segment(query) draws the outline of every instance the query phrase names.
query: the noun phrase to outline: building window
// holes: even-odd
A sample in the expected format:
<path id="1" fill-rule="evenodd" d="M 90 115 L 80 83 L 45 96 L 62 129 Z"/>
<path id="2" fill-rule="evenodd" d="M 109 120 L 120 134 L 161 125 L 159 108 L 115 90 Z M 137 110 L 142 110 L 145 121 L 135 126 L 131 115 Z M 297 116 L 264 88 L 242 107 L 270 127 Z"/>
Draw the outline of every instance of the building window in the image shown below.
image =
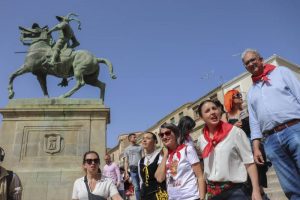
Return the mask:
<path id="1" fill-rule="evenodd" d="M 175 124 L 175 118 L 173 116 L 170 120 L 171 123 L 174 124 Z"/>
<path id="2" fill-rule="evenodd" d="M 194 107 L 193 108 L 194 115 L 194 119 L 196 119 L 196 120 L 200 118 L 200 116 L 198 112 L 198 109 L 199 105 L 198 105 Z"/>
<path id="3" fill-rule="evenodd" d="M 215 101 L 213 100 L 217 100 L 217 94 L 212 94 L 214 95 L 210 96 L 210 100 Z"/>
<path id="4" fill-rule="evenodd" d="M 184 116 L 183 112 L 180 112 L 179 115 L 179 119 L 180 119 Z"/>

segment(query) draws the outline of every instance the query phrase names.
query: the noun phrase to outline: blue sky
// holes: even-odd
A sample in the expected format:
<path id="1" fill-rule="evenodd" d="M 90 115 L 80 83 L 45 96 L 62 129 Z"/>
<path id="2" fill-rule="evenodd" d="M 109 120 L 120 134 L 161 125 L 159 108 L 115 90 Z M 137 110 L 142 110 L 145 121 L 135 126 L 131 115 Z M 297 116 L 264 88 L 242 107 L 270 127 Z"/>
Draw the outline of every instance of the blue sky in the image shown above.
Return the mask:
<path id="1" fill-rule="evenodd" d="M 63 0 L 18 0 L 0 0 L 0 24 L 1 30 L 0 45 L 0 107 L 4 107 L 8 104 L 7 94 L 8 76 L 18 68 L 24 61 L 25 54 L 15 54 L 14 51 L 26 51 L 27 47 L 23 46 L 19 40 L 19 34 L 18 26 L 30 27 L 33 22 L 37 22 L 42 26 L 47 25 L 52 28 L 57 22 L 55 15 L 65 15 L 70 12 L 77 13 L 82 23 L 82 30 L 78 32 L 76 23 L 71 22 L 76 35 L 81 44 L 79 48 L 88 50 L 98 57 L 105 57 L 112 61 L 118 79 L 111 80 L 105 65 L 101 66 L 100 80 L 104 81 L 107 85 L 105 105 L 111 108 L 111 123 L 108 127 L 108 147 L 112 147 L 117 144 L 117 138 L 119 134 L 140 130 L 145 130 L 169 113 L 186 102 L 194 101 L 217 86 L 223 81 L 227 81 L 245 71 L 239 57 L 234 55 L 241 53 L 247 47 L 258 49 L 266 59 L 273 54 L 277 54 L 295 63 L 300 65 L 300 1 L 294 0 L 228 0 L 224 1 L 210 0 L 108 0 L 71 1 Z M 43 98 L 42 92 L 36 78 L 30 73 L 17 78 L 14 83 L 15 98 Z M 61 80 L 54 77 L 48 77 L 48 87 L 50 96 L 55 97 L 67 91 L 74 84 L 73 80 L 68 88 L 58 88 L 57 83 Z M 95 88 L 86 86 L 71 97 L 75 98 L 98 98 L 100 92 Z M 209 73 L 211 78 L 205 78 Z"/>

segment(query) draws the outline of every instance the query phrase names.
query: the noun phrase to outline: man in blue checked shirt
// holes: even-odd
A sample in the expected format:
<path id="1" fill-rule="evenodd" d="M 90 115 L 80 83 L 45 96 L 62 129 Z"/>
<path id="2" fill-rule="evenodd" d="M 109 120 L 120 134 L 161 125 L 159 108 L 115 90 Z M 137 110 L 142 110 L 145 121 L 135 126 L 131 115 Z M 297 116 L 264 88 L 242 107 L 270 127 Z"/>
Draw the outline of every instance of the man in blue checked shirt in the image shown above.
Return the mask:
<path id="1" fill-rule="evenodd" d="M 264 146 L 267 157 L 272 163 L 284 192 L 287 197 L 292 200 L 300 200 L 300 111 L 300 82 L 293 73 L 285 67 L 276 67 L 272 65 L 263 63 L 263 59 L 257 51 L 252 49 L 246 49 L 242 54 L 242 61 L 247 71 L 251 73 L 253 84 L 248 93 L 248 107 L 250 122 L 251 134 L 251 138 L 253 142 L 254 159 L 257 164 L 263 164 L 265 161 L 262 156 L 260 145 L 261 139 L 264 138 Z"/>

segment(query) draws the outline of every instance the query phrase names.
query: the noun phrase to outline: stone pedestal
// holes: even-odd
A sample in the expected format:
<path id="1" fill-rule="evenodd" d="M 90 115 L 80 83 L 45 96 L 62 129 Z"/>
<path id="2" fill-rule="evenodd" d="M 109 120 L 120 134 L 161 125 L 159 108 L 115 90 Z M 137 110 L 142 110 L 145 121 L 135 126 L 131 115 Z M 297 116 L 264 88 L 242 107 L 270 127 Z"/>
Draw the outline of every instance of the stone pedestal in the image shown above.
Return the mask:
<path id="1" fill-rule="evenodd" d="M 23 196 L 23 200 L 60 200 L 71 199 L 72 188 L 75 179 L 80 177 L 84 174 L 81 167 L 83 153 L 90 150 L 97 151 L 102 159 L 106 149 L 106 126 L 110 121 L 110 110 L 101 104 L 99 100 L 83 99 L 16 99 L 9 102 L 6 108 L 0 109 L 0 113 L 4 116 L 0 133 L 0 144 L 5 150 L 6 154 L 3 166 L 16 172 L 20 177 L 24 187 Z M 104 164 L 103 159 L 101 164 Z"/>

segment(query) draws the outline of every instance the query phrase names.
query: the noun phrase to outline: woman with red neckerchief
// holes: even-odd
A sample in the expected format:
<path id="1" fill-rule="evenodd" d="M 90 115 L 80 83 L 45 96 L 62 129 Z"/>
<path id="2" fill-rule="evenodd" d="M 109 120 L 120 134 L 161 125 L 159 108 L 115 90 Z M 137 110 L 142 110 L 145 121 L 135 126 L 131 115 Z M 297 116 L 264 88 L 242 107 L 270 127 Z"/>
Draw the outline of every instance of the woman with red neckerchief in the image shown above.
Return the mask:
<path id="1" fill-rule="evenodd" d="M 189 145 L 182 144 L 178 144 L 179 130 L 177 126 L 173 124 L 163 124 L 160 129 L 159 136 L 164 144 L 164 148 L 162 149 L 162 153 L 158 162 L 160 163 L 156 171 L 155 176 L 158 182 L 162 182 L 166 180 L 167 185 L 167 189 L 169 200 L 204 200 L 205 196 L 205 188 L 206 188 L 202 170 L 198 156 L 193 146 Z"/>
<path id="2" fill-rule="evenodd" d="M 226 122 L 220 121 L 221 114 L 216 104 L 210 100 L 206 100 L 199 105 L 198 111 L 200 116 L 205 123 L 205 127 L 203 129 L 203 134 L 198 138 L 198 143 L 202 152 L 202 156 L 204 160 L 204 175 L 207 180 L 207 195 L 209 200 L 245 200 L 249 199 L 256 200 L 261 200 L 260 190 L 258 182 L 258 178 L 256 166 L 255 166 L 249 140 L 245 134 L 241 129 Z M 253 189 L 252 198 L 242 189 L 247 179 L 247 171 L 251 179 Z"/>

